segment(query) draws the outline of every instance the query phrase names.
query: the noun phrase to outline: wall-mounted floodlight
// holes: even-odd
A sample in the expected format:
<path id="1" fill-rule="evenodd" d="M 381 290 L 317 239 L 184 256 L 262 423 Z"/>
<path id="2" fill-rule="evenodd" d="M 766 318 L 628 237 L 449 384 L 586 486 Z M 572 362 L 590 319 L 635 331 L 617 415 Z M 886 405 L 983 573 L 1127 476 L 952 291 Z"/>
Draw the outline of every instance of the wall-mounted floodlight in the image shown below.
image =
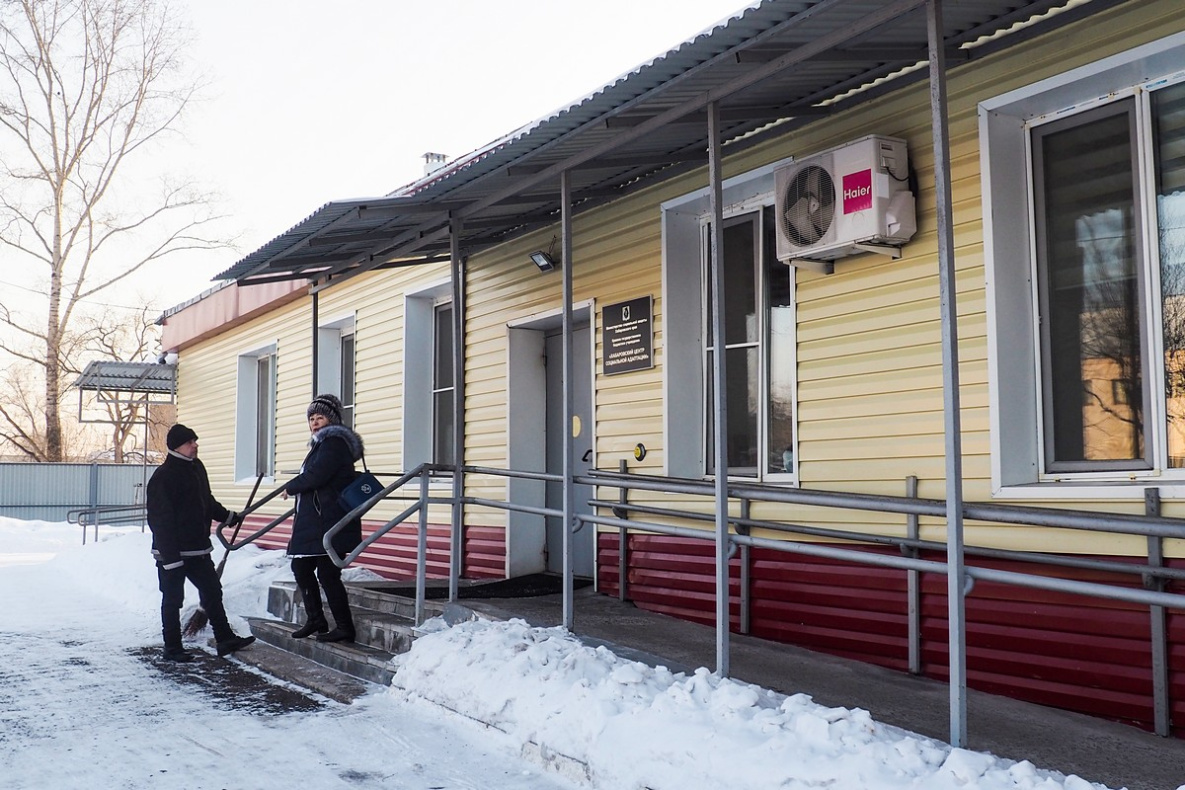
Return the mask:
<path id="1" fill-rule="evenodd" d="M 557 237 L 553 236 L 546 250 L 540 250 L 530 253 L 529 258 L 537 267 L 542 272 L 548 272 L 552 271 L 560 265 L 561 261 L 556 255 L 556 251 Z"/>
<path id="2" fill-rule="evenodd" d="M 556 268 L 556 262 L 548 252 L 540 250 L 531 253 L 529 257 L 541 272 L 548 272 Z"/>

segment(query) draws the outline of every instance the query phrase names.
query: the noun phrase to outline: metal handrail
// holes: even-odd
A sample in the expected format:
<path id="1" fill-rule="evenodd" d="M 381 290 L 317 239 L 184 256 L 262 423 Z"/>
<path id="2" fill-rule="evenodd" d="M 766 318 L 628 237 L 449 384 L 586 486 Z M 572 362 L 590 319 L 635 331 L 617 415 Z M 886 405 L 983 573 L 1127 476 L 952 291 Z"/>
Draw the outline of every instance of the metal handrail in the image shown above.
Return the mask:
<path id="1" fill-rule="evenodd" d="M 918 538 L 915 530 L 903 537 L 870 531 L 829 528 L 749 517 L 751 505 L 762 502 L 906 515 L 915 524 L 917 517 L 947 518 L 946 504 L 943 500 L 798 489 L 729 480 L 725 496 L 740 506 L 740 514 L 726 518 L 732 528 L 722 545 L 724 563 L 737 552 L 758 548 L 822 557 L 907 571 L 913 579 L 918 573 L 950 574 L 950 562 L 920 558 L 917 551 L 942 551 L 946 543 Z M 464 504 L 547 517 L 564 517 L 564 510 L 479 497 L 429 497 L 430 476 L 438 471 L 564 483 L 563 475 L 467 465 L 456 471 L 447 465 L 420 464 L 343 516 L 326 534 L 322 542 L 333 563 L 343 568 L 396 527 L 418 514 L 416 577 L 416 624 L 423 622 L 426 572 L 427 512 L 431 504 Z M 1185 609 L 1185 595 L 1164 591 L 1165 580 L 1185 580 L 1185 569 L 1164 567 L 1150 552 L 1148 562 L 1123 562 L 1027 551 L 964 546 L 965 555 L 1140 575 L 1145 589 L 977 566 L 961 566 L 965 592 L 978 580 L 1092 596 L 1163 608 Z M 694 521 L 715 521 L 716 517 L 690 508 L 629 503 L 626 494 L 632 490 L 716 498 L 716 486 L 709 481 L 595 470 L 571 477 L 570 483 L 622 491 L 618 501 L 590 497 L 586 504 L 614 515 L 572 514 L 571 533 L 589 523 L 621 530 L 623 537 L 632 531 L 716 541 L 715 530 L 630 518 L 630 513 Z M 962 516 L 976 521 L 1107 532 L 1147 537 L 1151 546 L 1166 538 L 1185 538 L 1185 520 L 1149 515 L 1095 512 L 992 503 L 963 502 Z M 387 521 L 344 558 L 332 548 L 331 539 L 349 523 L 418 478 L 420 485 L 419 496 L 406 495 L 413 503 Z M 819 539 L 898 548 L 898 555 L 784 538 L 752 536 L 753 529 L 797 534 Z M 290 515 L 291 511 L 241 542 L 247 544 Z M 455 529 L 449 541 L 452 554 L 461 550 Z M 450 596 L 455 589 L 456 563 L 450 563 Z M 1157 690 L 1157 710 L 1165 708 L 1164 692 Z M 276 491 L 246 513 L 274 497 Z"/>
<path id="2" fill-rule="evenodd" d="M 146 523 L 146 507 L 143 503 L 135 505 L 110 505 L 94 506 L 68 510 L 66 520 L 82 527 L 82 544 L 86 544 L 87 526 L 94 526 L 94 540 L 98 541 L 98 529 L 101 524 L 109 525 L 132 524 L 138 523 L 142 529 Z"/>
<path id="3" fill-rule="evenodd" d="M 324 534 L 322 544 L 332 562 L 339 567 L 344 567 L 351 563 L 364 551 L 413 514 L 419 513 L 417 529 L 417 566 L 415 586 L 415 604 L 414 621 L 417 626 L 424 622 L 426 592 L 427 510 L 431 502 L 452 502 L 451 498 L 434 500 L 427 495 L 432 472 L 446 468 L 439 464 L 423 463 L 403 475 L 348 512 Z M 352 521 L 359 519 L 381 501 L 413 480 L 418 480 L 420 485 L 419 495 L 413 504 L 375 530 L 344 558 L 339 555 L 332 545 L 333 538 Z"/>
<path id="4" fill-rule="evenodd" d="M 1138 574 L 1142 576 L 1178 580 L 1185 580 L 1185 568 L 1175 568 L 1138 563 L 1127 563 L 1108 560 L 1092 560 L 1060 555 L 972 546 L 966 546 L 965 554 L 994 559 L 1004 559 L 1063 567 L 1106 571 L 1120 573 Z M 945 549 L 945 543 L 923 539 L 811 526 L 740 517 L 736 517 L 729 520 L 737 526 L 847 541 L 857 540 L 861 542 L 894 547 L 902 551 L 913 549 L 939 552 Z M 627 510 L 640 513 L 699 521 L 713 522 L 713 514 L 693 512 L 636 503 L 623 505 L 620 501 L 593 499 L 588 501 L 591 507 L 615 510 Z"/>
<path id="5" fill-rule="evenodd" d="M 394 481 L 348 512 L 325 533 L 322 543 L 332 561 L 340 567 L 344 567 L 354 561 L 364 550 L 420 509 L 426 507 L 426 503 L 422 497 L 417 497 L 412 505 L 377 529 L 355 549 L 342 558 L 332 546 L 332 539 L 351 522 L 360 518 L 380 502 L 412 480 L 423 477 L 428 479 L 428 472 L 435 466 L 431 464 L 421 464 Z"/>
<path id="6" fill-rule="evenodd" d="M 965 502 L 962 513 L 966 518 L 979 521 L 1111 532 L 1123 534 L 1170 538 L 1185 538 L 1185 520 L 1165 517 L 992 503 Z M 729 482 L 729 497 L 781 503 L 946 518 L 946 504 L 944 500 L 786 488 L 760 484 Z M 581 484 L 676 493 L 715 494 L 711 483 L 691 479 L 648 476 L 643 481 L 639 475 L 603 470 L 590 470 L 590 474 L 576 477 L 574 482 Z"/>
<path id="7" fill-rule="evenodd" d="M 234 551 L 252 543 L 291 517 L 295 512 L 295 505 L 260 529 L 237 541 L 233 538 L 229 541 L 223 534 L 228 525 L 228 521 L 222 521 L 214 531 L 220 543 L 229 551 Z M 244 519 L 281 494 L 285 492 L 285 485 L 281 485 L 258 501 L 248 505 L 240 514 L 240 519 Z"/>

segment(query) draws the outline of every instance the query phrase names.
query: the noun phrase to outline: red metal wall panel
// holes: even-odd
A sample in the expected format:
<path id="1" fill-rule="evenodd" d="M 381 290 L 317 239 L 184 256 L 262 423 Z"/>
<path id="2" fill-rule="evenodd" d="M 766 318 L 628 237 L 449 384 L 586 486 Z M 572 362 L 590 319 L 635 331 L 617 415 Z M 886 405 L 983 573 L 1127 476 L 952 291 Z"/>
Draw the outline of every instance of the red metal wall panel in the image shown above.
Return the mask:
<path id="1" fill-rule="evenodd" d="M 389 579 L 398 580 L 415 578 L 417 549 L 416 527 L 404 524 L 393 529 L 363 553 L 353 567 L 364 567 Z M 505 563 L 504 529 L 492 527 L 470 527 L 465 530 L 464 547 L 463 578 L 503 578 Z M 427 549 L 427 569 L 429 578 L 447 578 L 449 571 L 450 526 L 429 524 L 428 528 Z M 290 524 L 286 522 L 278 526 L 257 541 L 260 548 L 285 550 L 290 534 Z M 240 531 L 240 536 L 245 536 L 267 524 L 271 518 L 266 516 L 250 516 Z M 382 523 L 363 521 L 363 536 L 369 536 Z"/>
<path id="2" fill-rule="evenodd" d="M 979 581 L 965 599 L 968 685 L 972 688 L 1125 722 L 1148 730 L 1154 726 L 1149 607 L 1067 593 Z M 907 574 L 901 571 L 755 548 L 750 559 L 751 634 L 904 671 L 908 669 Z M 714 622 L 714 571 L 712 542 L 656 535 L 631 537 L 627 544 L 627 597 L 640 607 L 713 626 Z M 948 677 L 946 576 L 922 574 L 922 654 L 924 675 L 944 680 Z M 1168 612 L 1170 704 L 1178 738 L 1185 733 L 1185 613 Z M 968 557 L 969 565 L 1111 584 L 1138 585 L 1139 581 L 1128 575 Z M 619 594 L 617 532 L 605 532 L 598 539 L 599 589 L 607 594 Z M 730 562 L 732 629 L 738 630 L 740 564 L 737 557 Z M 924 558 L 945 561 L 939 553 Z"/>

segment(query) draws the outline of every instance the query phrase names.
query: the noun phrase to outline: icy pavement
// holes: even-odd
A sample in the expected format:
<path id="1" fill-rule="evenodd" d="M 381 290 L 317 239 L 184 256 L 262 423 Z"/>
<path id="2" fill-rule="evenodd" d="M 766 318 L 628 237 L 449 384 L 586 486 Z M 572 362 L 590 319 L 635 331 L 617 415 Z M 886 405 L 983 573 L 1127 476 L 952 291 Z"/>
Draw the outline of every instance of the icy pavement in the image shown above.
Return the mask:
<path id="1" fill-rule="evenodd" d="M 875 721 L 864 709 L 820 706 L 805 694 L 784 695 L 702 671 L 686 674 L 622 659 L 606 648 L 584 645 L 561 628 L 532 628 L 521 620 L 469 622 L 451 628 L 434 619 L 410 652 L 394 658 L 394 685 L 346 705 L 253 681 L 239 662 L 208 658 L 189 668 L 164 667 L 154 658 L 159 647 L 159 598 L 147 537 L 136 530 L 107 529 L 99 542 L 80 546 L 69 526 L 0 520 L 0 783 L 0 788 L 237 788 L 400 788 L 406 790 L 572 790 L 575 786 L 600 790 L 806 790 L 1099 790 L 1102 785 L 980 752 L 962 749 Z M 266 616 L 266 591 L 273 580 L 291 578 L 282 554 L 249 549 L 234 554 L 223 578 L 232 625 L 245 633 L 244 616 Z"/>
<path id="2" fill-rule="evenodd" d="M 109 540 L 67 551 L 51 562 L 4 562 L 0 568 L 0 786 L 6 790 L 152 788 L 261 790 L 307 788 L 399 788 L 409 790 L 570 790 L 573 785 L 520 758 L 515 741 L 435 707 L 378 692 L 347 706 L 267 682 L 239 663 L 206 655 L 194 665 L 175 666 L 159 663 L 159 596 L 146 543 L 137 529 L 125 537 L 144 573 L 123 565 L 109 550 L 123 540 L 115 530 L 104 531 Z M 0 551 L 11 553 L 16 540 L 0 525 Z M 239 569 L 267 573 L 245 561 Z"/>

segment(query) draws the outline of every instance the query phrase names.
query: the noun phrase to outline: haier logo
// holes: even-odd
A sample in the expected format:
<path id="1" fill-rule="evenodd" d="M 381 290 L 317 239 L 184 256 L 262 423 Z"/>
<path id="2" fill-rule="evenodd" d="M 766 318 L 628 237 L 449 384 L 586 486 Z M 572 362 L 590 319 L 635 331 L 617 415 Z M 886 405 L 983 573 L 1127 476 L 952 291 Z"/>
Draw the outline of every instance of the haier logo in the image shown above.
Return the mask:
<path id="1" fill-rule="evenodd" d="M 859 211 L 870 209 L 872 204 L 871 168 L 861 171 L 844 175 L 842 181 L 843 213 L 848 214 Z"/>

